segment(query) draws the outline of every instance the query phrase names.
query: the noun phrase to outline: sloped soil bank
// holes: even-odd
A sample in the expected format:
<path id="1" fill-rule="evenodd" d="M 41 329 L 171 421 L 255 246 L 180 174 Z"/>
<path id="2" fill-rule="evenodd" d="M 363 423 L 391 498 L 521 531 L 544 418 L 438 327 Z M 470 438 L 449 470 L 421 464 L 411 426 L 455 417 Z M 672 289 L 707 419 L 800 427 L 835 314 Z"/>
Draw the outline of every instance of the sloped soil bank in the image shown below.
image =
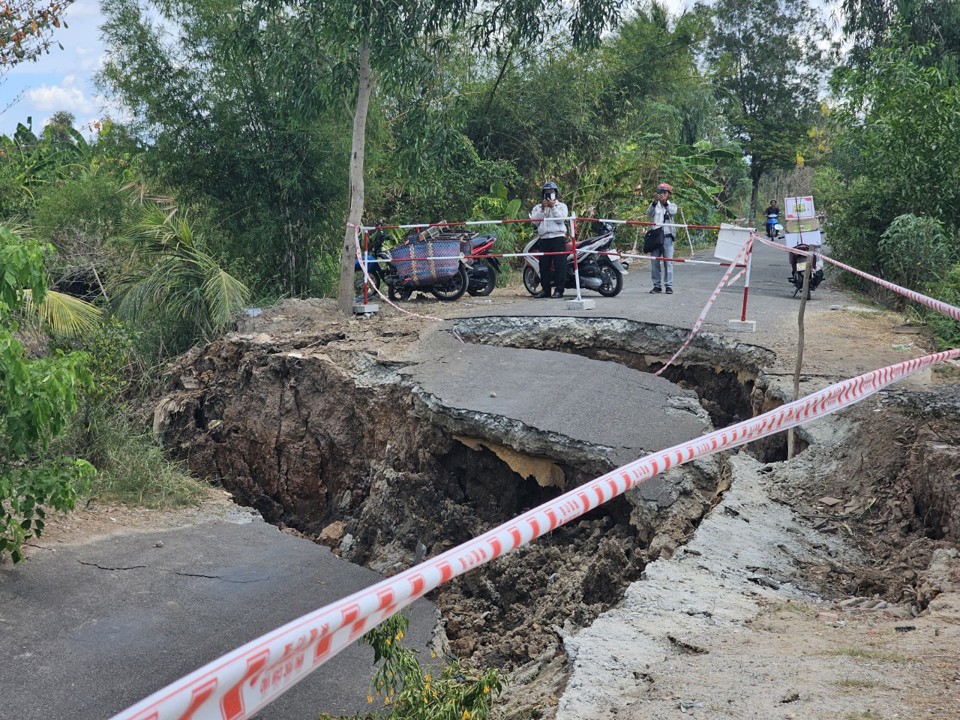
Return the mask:
<path id="1" fill-rule="evenodd" d="M 568 489 L 611 469 L 607 456 L 597 448 L 491 416 L 450 410 L 403 377 L 400 363 L 383 360 L 351 345 L 343 329 L 334 326 L 286 341 L 267 335 L 232 335 L 186 357 L 171 371 L 169 389 L 155 411 L 154 426 L 172 452 L 186 459 L 194 473 L 220 481 L 242 503 L 257 508 L 269 522 L 294 529 L 333 548 L 345 558 L 389 575 L 466 540 Z M 627 585 L 638 579 L 647 563 L 681 545 L 730 483 L 726 461 L 720 456 L 672 470 L 655 494 L 633 491 L 527 547 L 448 584 L 434 593 L 452 652 L 478 663 L 517 670 L 520 684 L 537 676 L 552 694 L 564 681 L 562 635 L 591 621 L 620 600 Z M 911 599 L 918 612 L 938 591 L 926 575 L 933 551 L 960 539 L 956 398 L 917 400 L 915 395 L 890 393 L 868 427 L 853 438 L 840 472 L 821 477 L 812 450 L 785 464 L 781 439 L 749 449 L 784 482 L 775 484 L 778 499 L 793 506 L 825 531 L 848 535 L 874 560 L 871 567 L 849 566 L 840 559 L 826 567 L 808 568 L 810 581 L 841 595 L 880 595 L 892 601 Z M 606 320 L 550 319 L 562 324 L 531 338 L 523 336 L 550 323 L 501 318 L 461 321 L 455 329 L 467 341 L 569 351 L 646 370 L 659 368 L 682 340 L 677 329 Z M 761 369 L 770 361 L 769 352 L 708 337 L 700 338 L 667 377 L 695 391 L 718 427 L 779 405 L 781 400 L 765 383 Z M 807 482 L 777 468 L 797 465 Z"/>
<path id="2" fill-rule="evenodd" d="M 789 505 L 821 532 L 842 535 L 870 560 L 870 564 L 851 566 L 841 560 L 807 570 L 838 596 L 873 598 L 910 607 L 915 614 L 921 612 L 944 588 L 944 580 L 930 570 L 937 550 L 955 554 L 960 542 L 960 388 L 950 385 L 927 391 L 907 391 L 895 387 L 857 408 L 858 428 L 836 457 L 797 459 L 795 475 L 772 473 L 774 499 Z M 818 472 L 819 465 L 836 462 L 837 468 L 828 473 Z M 952 583 L 960 582 L 960 562 L 954 565 Z"/>
<path id="3" fill-rule="evenodd" d="M 169 394 L 158 405 L 154 423 L 169 448 L 187 460 L 193 472 L 218 480 L 242 503 L 258 509 L 269 522 L 295 529 L 333 548 L 345 558 L 389 575 L 464 541 L 563 492 L 550 478 L 560 477 L 566 490 L 613 469 L 605 450 L 529 427 L 516 428 L 503 418 L 450 410 L 406 382 L 396 366 L 375 362 L 370 355 L 334 352 L 330 347 L 343 337 L 333 333 L 299 340 L 294 346 L 249 336 L 226 337 L 188 358 L 174 371 Z M 725 486 L 722 457 L 673 470 L 668 481 L 616 500 L 510 556 L 444 586 L 434 599 L 444 615 L 451 650 L 476 662 L 510 668 L 559 652 L 558 629 L 565 624 L 583 625 L 617 602 L 627 584 L 639 578 L 646 562 L 684 542 Z"/>

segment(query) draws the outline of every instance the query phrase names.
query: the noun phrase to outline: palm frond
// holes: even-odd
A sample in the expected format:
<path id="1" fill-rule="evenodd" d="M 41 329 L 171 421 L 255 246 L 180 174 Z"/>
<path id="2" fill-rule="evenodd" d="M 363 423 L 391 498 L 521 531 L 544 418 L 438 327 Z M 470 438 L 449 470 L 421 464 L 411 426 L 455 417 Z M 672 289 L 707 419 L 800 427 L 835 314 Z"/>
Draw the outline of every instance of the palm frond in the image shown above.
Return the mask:
<path id="1" fill-rule="evenodd" d="M 217 267 L 208 277 L 203 287 L 204 300 L 207 306 L 210 323 L 216 332 L 223 332 L 230 324 L 237 313 L 249 302 L 250 292 L 246 285 L 222 269 Z"/>
<path id="2" fill-rule="evenodd" d="M 71 336 L 78 336 L 95 331 L 101 322 L 102 314 L 97 307 L 83 300 L 58 291 L 49 290 L 45 293 L 43 301 L 38 305 L 33 304 L 33 293 L 28 288 L 24 293 L 24 312 L 38 319 L 55 333 Z"/>
<path id="3" fill-rule="evenodd" d="M 234 316 L 250 298 L 250 292 L 244 284 L 221 268 L 215 257 L 206 252 L 202 235 L 196 234 L 187 217 L 175 217 L 158 206 L 145 206 L 139 222 L 127 233 L 136 261 L 136 267 L 118 279 L 114 297 L 119 316 L 134 322 L 157 321 L 165 325 L 168 332 L 180 336 L 192 333 L 191 341 L 202 339 L 208 341 L 228 329 Z"/>

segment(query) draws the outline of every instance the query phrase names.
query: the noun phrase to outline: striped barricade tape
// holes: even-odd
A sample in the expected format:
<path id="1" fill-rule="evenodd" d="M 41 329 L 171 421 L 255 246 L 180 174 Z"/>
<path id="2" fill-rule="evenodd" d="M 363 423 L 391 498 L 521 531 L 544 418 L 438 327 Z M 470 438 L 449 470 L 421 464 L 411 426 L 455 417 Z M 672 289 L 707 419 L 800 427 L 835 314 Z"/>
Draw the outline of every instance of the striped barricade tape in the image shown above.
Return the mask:
<path id="1" fill-rule="evenodd" d="M 767 245 L 786 252 L 798 254 L 807 257 L 813 255 L 842 269 L 857 275 L 888 289 L 909 299 L 929 307 L 952 319 L 960 321 L 960 308 L 911 290 L 874 276 L 856 268 L 845 264 L 821 253 L 810 251 L 804 251 L 771 241 L 758 235 L 759 240 Z"/>
<path id="2" fill-rule="evenodd" d="M 955 348 L 873 371 L 839 383 L 761 415 L 639 459 L 575 489 L 438 556 L 296 620 L 221 657 L 115 716 L 113 720 L 245 720 L 294 685 L 367 631 L 443 583 L 518 548 L 635 487 L 658 474 L 695 459 L 734 448 L 843 409 L 916 372 L 960 356 Z"/>
<path id="3" fill-rule="evenodd" d="M 696 320 L 686 340 L 674 354 L 654 375 L 660 376 L 682 353 L 689 345 L 697 335 L 706 317 L 722 290 L 726 286 L 733 271 L 745 261 L 752 249 L 754 235 L 752 232 L 750 238 L 738 252 L 733 262 L 727 269 Z"/>

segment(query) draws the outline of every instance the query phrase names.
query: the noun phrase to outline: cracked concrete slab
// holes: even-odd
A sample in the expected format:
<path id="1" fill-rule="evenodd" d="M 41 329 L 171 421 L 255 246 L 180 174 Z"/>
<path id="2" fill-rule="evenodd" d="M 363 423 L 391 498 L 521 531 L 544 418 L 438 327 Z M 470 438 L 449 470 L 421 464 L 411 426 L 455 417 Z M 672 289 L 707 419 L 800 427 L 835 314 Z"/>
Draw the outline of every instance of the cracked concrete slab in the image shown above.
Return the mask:
<path id="1" fill-rule="evenodd" d="M 694 391 L 683 389 L 667 380 L 619 365 L 561 352 L 459 343 L 441 332 L 424 339 L 421 361 L 399 371 L 424 392 L 442 400 L 442 406 L 492 417 L 507 418 L 534 429 L 604 449 L 612 467 L 620 466 L 645 454 L 696 437 L 713 428 Z"/>

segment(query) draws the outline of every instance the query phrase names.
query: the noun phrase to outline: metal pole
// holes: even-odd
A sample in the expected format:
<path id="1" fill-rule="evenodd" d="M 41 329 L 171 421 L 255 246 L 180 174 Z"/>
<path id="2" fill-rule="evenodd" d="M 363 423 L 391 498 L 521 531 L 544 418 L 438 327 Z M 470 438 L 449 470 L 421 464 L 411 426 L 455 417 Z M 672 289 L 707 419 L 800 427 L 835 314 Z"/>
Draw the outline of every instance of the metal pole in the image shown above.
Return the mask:
<path id="1" fill-rule="evenodd" d="M 575 284 L 578 302 L 582 300 L 577 258 L 576 227 L 576 215 L 572 213 L 571 220 L 572 240 L 573 258 L 574 264 Z"/>
<path id="2" fill-rule="evenodd" d="M 694 254 L 694 246 L 690 235 L 688 226 L 681 206 L 679 209 L 680 214 L 689 243 L 691 256 L 695 255 Z"/>
<path id="3" fill-rule="evenodd" d="M 750 278 L 752 263 L 752 254 L 753 238 L 747 241 L 751 244 L 750 245 L 747 255 L 745 275 L 745 282 L 742 307 L 741 322 L 746 322 L 748 296 L 749 292 Z"/>
<path id="4" fill-rule="evenodd" d="M 367 265 L 367 259 L 369 256 L 369 231 L 364 229 L 364 246 L 363 257 L 361 263 L 361 268 L 363 280 L 363 304 L 367 306 L 368 302 L 369 269 Z"/>

